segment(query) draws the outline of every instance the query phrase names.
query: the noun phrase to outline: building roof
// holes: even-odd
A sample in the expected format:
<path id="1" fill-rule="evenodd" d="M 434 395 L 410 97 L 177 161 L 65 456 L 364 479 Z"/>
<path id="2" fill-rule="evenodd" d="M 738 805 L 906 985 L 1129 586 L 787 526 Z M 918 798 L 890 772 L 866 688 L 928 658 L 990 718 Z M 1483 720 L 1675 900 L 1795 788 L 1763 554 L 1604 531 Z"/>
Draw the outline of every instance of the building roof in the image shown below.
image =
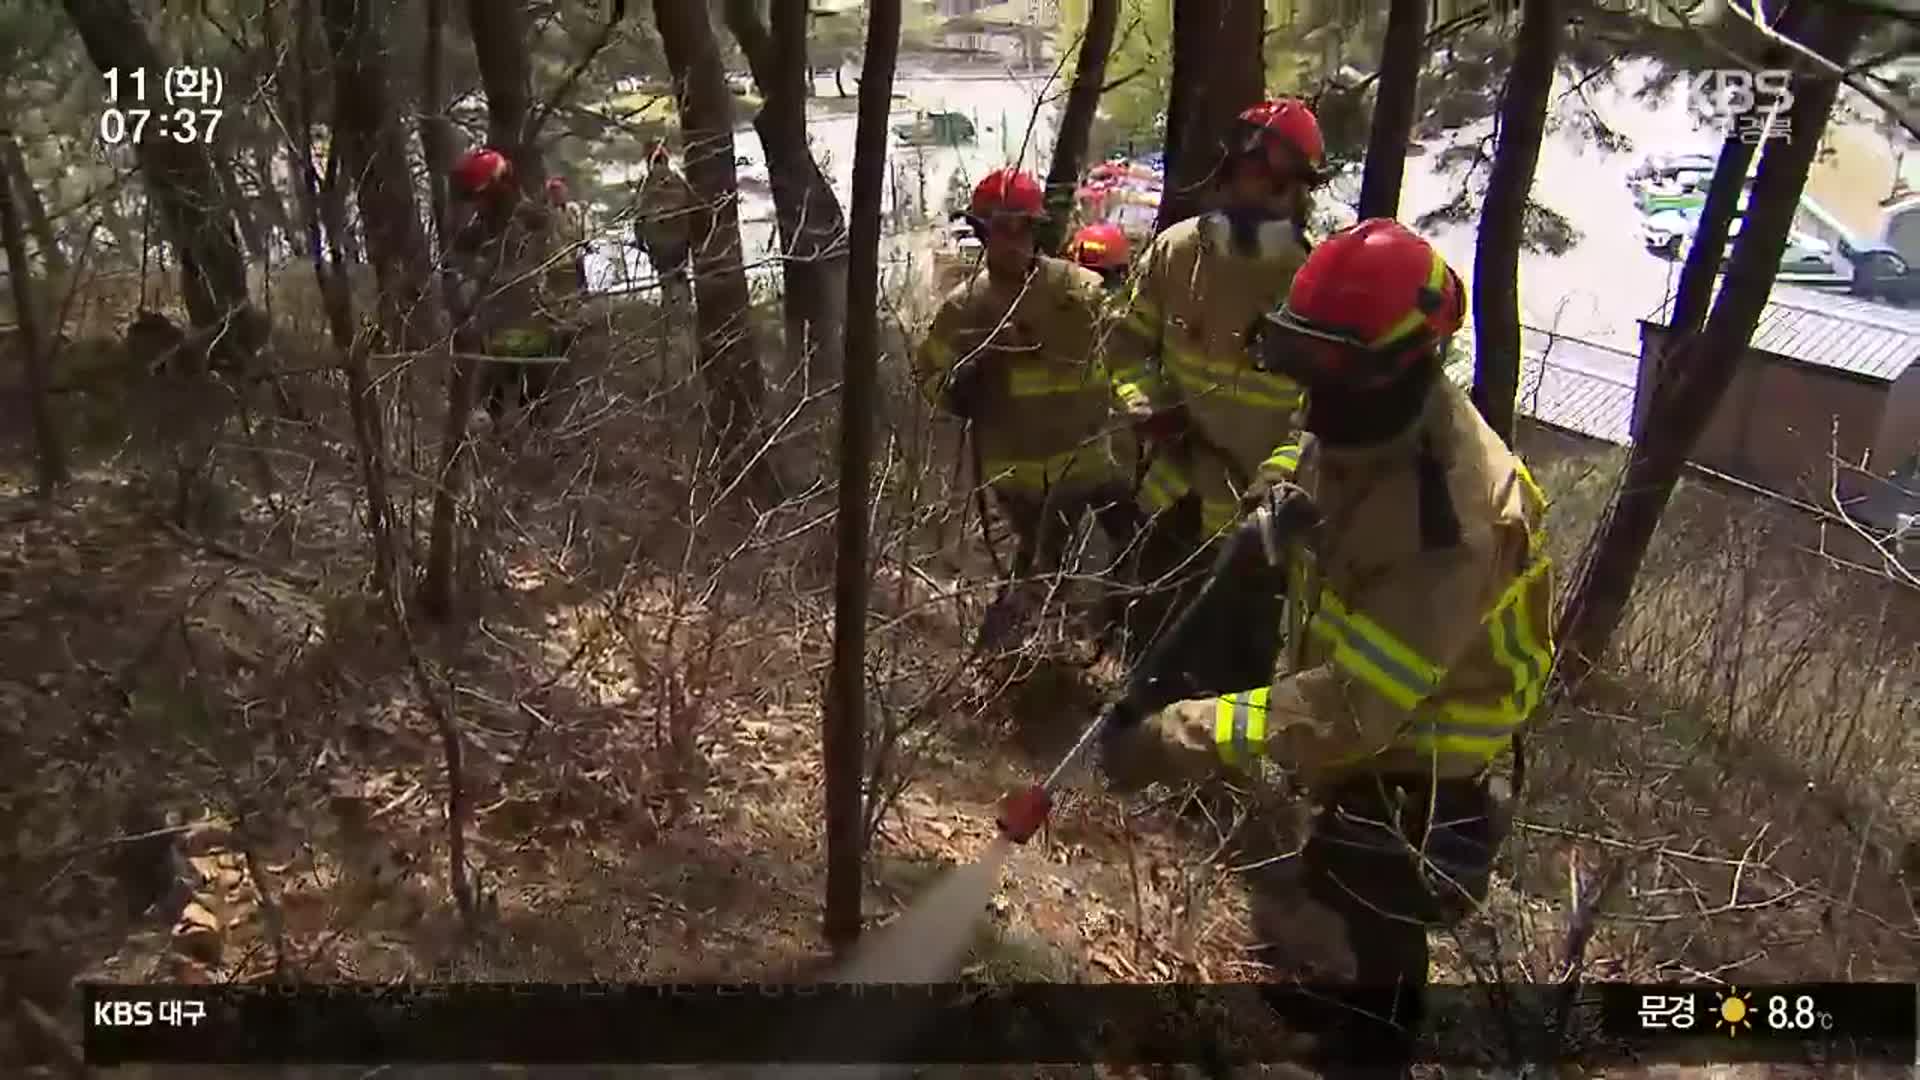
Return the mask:
<path id="1" fill-rule="evenodd" d="M 1564 337 L 1555 337 L 1531 327 L 1523 327 L 1522 344 L 1523 355 L 1516 406 L 1517 414 L 1550 427 L 1617 445 L 1630 443 L 1638 359 L 1635 354 Z M 1472 344 L 1448 366 L 1448 375 L 1463 386 L 1472 384 Z"/>
<path id="2" fill-rule="evenodd" d="M 1751 339 L 1750 347 L 1794 361 L 1886 382 L 1897 380 L 1920 356 L 1920 314 L 1842 294 L 1782 285 L 1776 286 Z M 1662 317 L 1642 320 L 1658 327 L 1667 325 Z"/>

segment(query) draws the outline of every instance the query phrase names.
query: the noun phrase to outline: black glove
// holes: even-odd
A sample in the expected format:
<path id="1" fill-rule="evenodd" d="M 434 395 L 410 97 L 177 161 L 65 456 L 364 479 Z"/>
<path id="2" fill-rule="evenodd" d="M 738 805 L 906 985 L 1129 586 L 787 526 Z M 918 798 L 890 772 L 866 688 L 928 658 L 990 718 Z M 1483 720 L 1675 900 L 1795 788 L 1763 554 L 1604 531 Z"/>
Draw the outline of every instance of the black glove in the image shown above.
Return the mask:
<path id="1" fill-rule="evenodd" d="M 955 364 L 949 373 L 945 394 L 945 402 L 949 411 L 962 419 L 975 420 L 984 412 L 988 388 L 986 374 L 980 362 L 974 358 L 966 358 Z"/>
<path id="2" fill-rule="evenodd" d="M 1276 569 L 1285 569 L 1290 544 L 1310 537 L 1322 523 L 1322 516 L 1310 494 L 1299 485 L 1284 481 L 1270 485 L 1255 512 L 1261 524 L 1261 545 L 1267 566 Z"/>

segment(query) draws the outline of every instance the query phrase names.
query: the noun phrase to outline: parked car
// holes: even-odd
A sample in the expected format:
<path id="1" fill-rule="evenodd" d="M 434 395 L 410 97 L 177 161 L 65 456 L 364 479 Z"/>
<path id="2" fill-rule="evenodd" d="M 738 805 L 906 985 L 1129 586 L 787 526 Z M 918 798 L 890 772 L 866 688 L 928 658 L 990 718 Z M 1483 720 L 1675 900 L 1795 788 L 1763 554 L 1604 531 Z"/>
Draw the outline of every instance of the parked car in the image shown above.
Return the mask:
<path id="1" fill-rule="evenodd" d="M 1648 215 L 1640 225 L 1643 242 L 1648 250 L 1672 259 L 1683 259 L 1690 249 L 1700 218 L 1699 209 L 1663 211 Z M 1832 246 L 1824 241 L 1797 230 L 1792 230 L 1781 259 L 1780 272 L 1791 274 L 1833 274 L 1838 272 Z M 1743 217 L 1735 217 L 1728 233 L 1730 240 L 1740 233 Z"/>
<path id="2" fill-rule="evenodd" d="M 1688 172 L 1679 173 L 1674 180 L 1652 182 L 1636 189 L 1636 203 L 1642 215 L 1671 211 L 1697 211 L 1704 207 L 1712 177 L 1711 173 Z M 1744 213 L 1752 194 L 1753 177 L 1749 176 L 1743 184 L 1739 202 L 1740 212 Z"/>
<path id="3" fill-rule="evenodd" d="M 907 146 L 949 146 L 970 145 L 976 142 L 977 136 L 975 127 L 969 116 L 956 112 L 920 112 L 911 123 L 897 124 L 892 131 Z"/>
<path id="4" fill-rule="evenodd" d="M 1648 156 L 1628 174 L 1628 186 L 1636 190 L 1643 185 L 1656 182 L 1670 182 L 1680 174 L 1687 172 L 1702 173 L 1710 176 L 1715 170 L 1717 163 L 1715 156 L 1702 153 L 1689 153 L 1673 154 L 1655 153 Z"/>
<path id="5" fill-rule="evenodd" d="M 1870 300 L 1877 299 L 1903 305 L 1920 304 L 1920 269 L 1912 265 L 1896 250 L 1881 244 L 1861 249 L 1845 248 L 1843 253 L 1852 266 L 1852 278 L 1849 289 L 1852 294 Z"/>

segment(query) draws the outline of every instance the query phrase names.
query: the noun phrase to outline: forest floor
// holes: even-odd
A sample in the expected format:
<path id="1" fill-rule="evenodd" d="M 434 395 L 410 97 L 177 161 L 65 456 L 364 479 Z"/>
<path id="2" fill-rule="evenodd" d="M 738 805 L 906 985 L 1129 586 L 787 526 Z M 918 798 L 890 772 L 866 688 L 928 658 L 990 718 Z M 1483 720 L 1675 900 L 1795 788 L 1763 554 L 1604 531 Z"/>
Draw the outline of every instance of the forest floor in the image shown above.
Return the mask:
<path id="1" fill-rule="evenodd" d="M 74 980 L 745 980 L 812 978 L 824 969 L 820 699 L 830 635 L 830 537 L 813 502 L 786 508 L 778 522 L 813 521 L 798 539 L 772 546 L 768 524 L 718 518 L 689 531 L 671 520 L 684 488 L 624 486 L 653 452 L 638 443 L 602 459 L 578 440 L 499 473 L 494 572 L 457 634 L 416 621 L 403 637 L 365 588 L 366 555 L 347 458 L 311 440 L 277 448 L 319 466 L 283 474 L 277 498 L 247 498 L 213 541 L 164 525 L 124 463 L 89 464 L 51 507 L 32 502 L 20 475 L 0 478 L 0 938 L 10 992 L 66 1017 Z M 1836 811 L 1748 751 L 1704 754 L 1698 730 L 1623 689 L 1543 723 L 1526 800 L 1484 918 L 1435 942 L 1438 982 L 1556 979 L 1575 902 L 1620 862 L 1584 962 L 1589 979 L 1742 981 L 1907 978 L 1920 967 L 1920 928 L 1886 821 Z M 1303 808 L 1279 791 L 1208 788 L 1119 800 L 1086 777 L 1061 799 L 1047 831 L 1014 854 L 961 975 L 1000 981 L 1249 981 L 1261 975 L 1249 961 L 1251 890 L 1299 845 Z M 1067 647 L 938 676 L 959 663 L 972 623 L 951 563 L 888 564 L 883 544 L 872 661 L 915 693 L 877 693 L 878 723 L 913 712 L 918 758 L 874 836 L 865 912 L 873 925 L 897 915 L 942 869 L 975 859 L 993 838 L 996 800 L 1043 773 L 1111 687 L 1112 674 Z M 446 708 L 463 734 L 476 910 L 470 931 L 449 899 L 446 770 L 434 710 Z M 755 547 L 781 555 L 685 575 L 695 550 Z M 1333 930 L 1301 915 L 1301 946 L 1322 949 Z"/>

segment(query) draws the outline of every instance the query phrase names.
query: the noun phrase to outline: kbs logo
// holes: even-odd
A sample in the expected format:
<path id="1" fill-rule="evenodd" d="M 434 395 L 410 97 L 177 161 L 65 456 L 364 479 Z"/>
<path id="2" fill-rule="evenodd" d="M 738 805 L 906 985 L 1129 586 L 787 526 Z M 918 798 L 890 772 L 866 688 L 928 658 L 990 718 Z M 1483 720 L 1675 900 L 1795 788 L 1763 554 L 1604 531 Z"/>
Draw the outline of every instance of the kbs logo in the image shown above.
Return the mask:
<path id="1" fill-rule="evenodd" d="M 1794 104 L 1790 72 L 1772 69 L 1753 72 L 1742 69 L 1713 69 L 1691 76 L 1688 81 L 1688 102 L 1693 112 L 1738 132 L 1743 141 L 1753 143 L 1777 139 L 1790 140 L 1791 135 L 1787 113 Z"/>
<path id="2" fill-rule="evenodd" d="M 193 1000 L 130 1001 L 126 1000 L 97 1000 L 92 1003 L 92 1024 L 98 1027 L 149 1027 L 158 1024 L 169 1027 L 196 1026 L 206 1015 L 205 1002 Z"/>

